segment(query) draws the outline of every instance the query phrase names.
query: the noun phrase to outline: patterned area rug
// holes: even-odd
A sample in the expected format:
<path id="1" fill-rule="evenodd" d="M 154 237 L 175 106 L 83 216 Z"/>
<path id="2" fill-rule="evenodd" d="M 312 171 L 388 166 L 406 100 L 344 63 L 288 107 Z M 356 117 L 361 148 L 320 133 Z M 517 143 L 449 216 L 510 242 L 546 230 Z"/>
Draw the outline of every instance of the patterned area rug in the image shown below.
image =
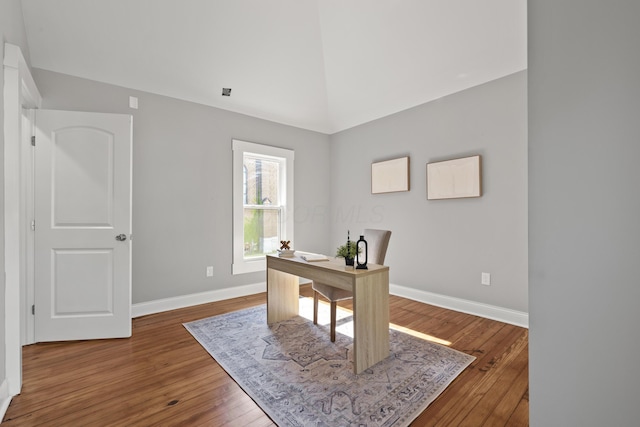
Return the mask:
<path id="1" fill-rule="evenodd" d="M 408 426 L 475 358 L 466 354 L 395 330 L 390 330 L 390 356 L 359 375 L 354 375 L 351 357 L 353 342 L 348 335 L 337 333 L 335 343 L 330 343 L 328 327 L 313 324 L 310 320 L 299 316 L 270 326 L 266 325 L 266 305 L 247 309 L 183 324 L 197 340 L 278 426 Z M 340 322 L 343 331 L 351 318 L 342 313 Z M 322 304 L 321 309 L 328 311 Z"/>

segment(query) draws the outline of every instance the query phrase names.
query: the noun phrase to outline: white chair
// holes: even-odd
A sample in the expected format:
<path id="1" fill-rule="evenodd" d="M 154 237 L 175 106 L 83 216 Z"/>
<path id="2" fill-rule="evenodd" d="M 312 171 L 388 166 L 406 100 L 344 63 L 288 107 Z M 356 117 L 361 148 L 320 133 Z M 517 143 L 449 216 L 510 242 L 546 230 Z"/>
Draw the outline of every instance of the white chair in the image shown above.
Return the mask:
<path id="1" fill-rule="evenodd" d="M 314 293 L 314 324 L 317 324 L 318 310 L 318 299 L 320 294 L 329 301 L 331 309 L 330 339 L 334 343 L 335 337 L 337 302 L 342 300 L 351 299 L 353 296 L 352 292 L 333 287 L 330 285 L 313 281 L 312 286 Z M 364 229 L 364 237 L 367 242 L 368 252 L 368 258 L 367 263 L 383 265 L 391 234 L 391 231 L 386 230 Z M 361 254 L 361 259 L 364 255 L 365 254 Z"/>

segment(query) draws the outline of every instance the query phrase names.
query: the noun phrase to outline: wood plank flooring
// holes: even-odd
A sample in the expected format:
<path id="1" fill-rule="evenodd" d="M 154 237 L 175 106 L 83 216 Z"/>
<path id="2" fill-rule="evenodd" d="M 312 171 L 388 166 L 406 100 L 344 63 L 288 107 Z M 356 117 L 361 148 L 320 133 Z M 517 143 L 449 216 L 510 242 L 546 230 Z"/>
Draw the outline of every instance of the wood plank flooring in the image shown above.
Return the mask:
<path id="1" fill-rule="evenodd" d="M 272 422 L 195 340 L 183 327 L 182 323 L 266 303 L 266 293 L 254 295 L 141 317 L 133 320 L 133 337 L 126 339 L 34 344 L 23 348 L 23 393 L 13 399 L 2 422 L 5 426 L 273 426 Z M 476 360 L 413 422 L 411 426 L 528 426 L 528 331 L 523 328 L 391 296 L 390 301 L 391 323 L 451 342 L 451 347 L 476 356 Z M 301 295 L 311 297 L 310 285 L 301 287 Z M 339 305 L 351 310 L 350 300 Z"/>

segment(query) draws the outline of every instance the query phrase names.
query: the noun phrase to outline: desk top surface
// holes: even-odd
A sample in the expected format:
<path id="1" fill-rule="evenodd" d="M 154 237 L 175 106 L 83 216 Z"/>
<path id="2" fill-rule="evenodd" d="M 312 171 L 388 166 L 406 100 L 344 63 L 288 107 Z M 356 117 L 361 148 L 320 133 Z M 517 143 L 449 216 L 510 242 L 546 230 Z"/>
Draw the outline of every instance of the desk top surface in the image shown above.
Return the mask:
<path id="1" fill-rule="evenodd" d="M 352 276 L 356 276 L 374 274 L 389 270 L 388 266 L 367 263 L 368 269 L 357 269 L 354 267 L 346 266 L 343 258 L 331 258 L 325 261 L 315 261 L 309 262 L 298 256 L 288 257 L 280 257 L 276 255 L 267 255 L 267 267 L 279 269 L 278 266 L 285 267 L 289 265 L 299 268 L 305 268 L 324 271 L 329 270 L 333 272 Z"/>

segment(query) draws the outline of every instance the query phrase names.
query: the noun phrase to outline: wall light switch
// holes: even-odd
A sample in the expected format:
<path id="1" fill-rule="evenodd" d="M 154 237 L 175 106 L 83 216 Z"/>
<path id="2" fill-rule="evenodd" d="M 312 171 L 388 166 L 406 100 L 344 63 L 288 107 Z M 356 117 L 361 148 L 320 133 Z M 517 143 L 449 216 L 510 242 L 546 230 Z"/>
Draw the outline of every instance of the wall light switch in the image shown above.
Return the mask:
<path id="1" fill-rule="evenodd" d="M 129 107 L 133 109 L 138 109 L 138 98 L 136 97 L 130 96 L 129 99 Z"/>
<path id="2" fill-rule="evenodd" d="M 206 277 L 212 277 L 213 275 L 213 266 L 207 266 L 206 271 Z"/>
<path id="3" fill-rule="evenodd" d="M 484 271 L 481 275 L 481 284 L 489 286 L 491 283 L 491 277 L 490 273 L 485 273 Z"/>

